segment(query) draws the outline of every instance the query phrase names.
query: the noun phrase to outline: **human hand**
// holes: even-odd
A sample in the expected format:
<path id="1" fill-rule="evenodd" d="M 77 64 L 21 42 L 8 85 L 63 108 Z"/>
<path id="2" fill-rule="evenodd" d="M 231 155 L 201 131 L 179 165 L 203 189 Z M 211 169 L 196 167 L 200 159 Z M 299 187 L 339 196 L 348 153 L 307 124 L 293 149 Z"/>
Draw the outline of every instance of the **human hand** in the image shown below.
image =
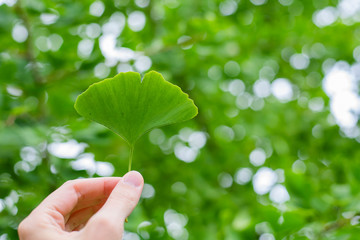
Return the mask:
<path id="1" fill-rule="evenodd" d="M 31 214 L 20 223 L 18 230 L 20 240 L 82 240 L 121 240 L 124 229 L 124 221 L 133 210 L 138 203 L 142 190 L 144 182 L 143 178 L 139 172 L 132 171 L 125 174 L 123 178 L 117 177 L 82 179 L 68 181 L 46 198 L 38 207 L 33 210 Z"/>

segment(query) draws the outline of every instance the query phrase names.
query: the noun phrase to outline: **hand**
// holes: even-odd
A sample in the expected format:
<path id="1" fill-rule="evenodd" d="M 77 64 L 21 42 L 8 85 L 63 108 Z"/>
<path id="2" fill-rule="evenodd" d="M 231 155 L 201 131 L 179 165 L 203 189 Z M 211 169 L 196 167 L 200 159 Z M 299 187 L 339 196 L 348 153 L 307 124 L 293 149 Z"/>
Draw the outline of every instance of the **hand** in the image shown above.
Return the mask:
<path id="1" fill-rule="evenodd" d="M 123 178 L 115 177 L 72 180 L 67 182 L 51 194 L 26 218 L 20 224 L 18 230 L 19 236 L 21 240 L 73 240 L 77 239 L 92 240 L 121 240 L 124 229 L 124 221 L 133 210 L 138 203 L 143 187 L 144 181 L 140 173 L 132 171 L 126 174 Z"/>

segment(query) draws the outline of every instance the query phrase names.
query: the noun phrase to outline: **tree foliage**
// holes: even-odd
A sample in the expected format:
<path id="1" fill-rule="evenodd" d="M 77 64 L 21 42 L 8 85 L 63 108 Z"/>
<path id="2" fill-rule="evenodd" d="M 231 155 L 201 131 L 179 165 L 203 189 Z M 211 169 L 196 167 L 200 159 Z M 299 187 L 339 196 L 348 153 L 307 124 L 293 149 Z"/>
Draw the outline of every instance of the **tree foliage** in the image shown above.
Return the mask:
<path id="1" fill-rule="evenodd" d="M 167 81 L 180 86 L 195 102 L 199 109 L 199 115 L 190 121 L 153 130 L 138 141 L 133 168 L 142 173 L 146 183 L 141 200 L 125 227 L 127 232 L 125 239 L 359 239 L 360 184 L 359 89 L 360 31 L 356 1 L 344 0 L 223 0 L 194 1 L 186 0 L 134 0 L 94 1 L 0 0 L 0 239 L 17 239 L 16 230 L 18 224 L 47 195 L 67 180 L 83 177 L 120 176 L 126 173 L 129 150 L 124 141 L 105 128 L 78 115 L 73 107 L 77 96 L 91 84 L 124 71 L 136 71 L 143 75 L 152 69 L 161 73 Z"/>

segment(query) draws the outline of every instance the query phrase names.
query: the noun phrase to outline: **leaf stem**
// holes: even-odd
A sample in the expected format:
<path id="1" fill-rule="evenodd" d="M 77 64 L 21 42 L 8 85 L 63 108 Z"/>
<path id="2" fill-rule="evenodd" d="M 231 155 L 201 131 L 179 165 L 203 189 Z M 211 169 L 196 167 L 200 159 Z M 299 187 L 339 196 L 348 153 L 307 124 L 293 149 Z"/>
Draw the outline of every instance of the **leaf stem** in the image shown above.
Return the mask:
<path id="1" fill-rule="evenodd" d="M 134 149 L 134 145 L 130 145 L 129 161 L 128 172 L 132 171 L 131 170 L 131 167 L 133 156 Z M 125 218 L 125 222 L 127 223 L 128 222 L 128 218 Z"/>
<path id="2" fill-rule="evenodd" d="M 134 145 L 131 145 L 130 147 L 129 162 L 128 171 L 131 171 L 132 159 L 133 159 Z"/>

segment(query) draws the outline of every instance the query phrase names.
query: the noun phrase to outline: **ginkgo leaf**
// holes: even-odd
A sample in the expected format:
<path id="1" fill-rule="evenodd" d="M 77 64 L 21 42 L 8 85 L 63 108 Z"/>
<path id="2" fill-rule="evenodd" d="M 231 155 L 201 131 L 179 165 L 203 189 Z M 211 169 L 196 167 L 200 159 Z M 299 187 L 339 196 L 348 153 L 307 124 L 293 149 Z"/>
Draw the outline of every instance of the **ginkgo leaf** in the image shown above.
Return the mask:
<path id="1" fill-rule="evenodd" d="M 131 72 L 121 73 L 112 78 L 101 81 L 92 85 L 78 97 L 75 104 L 75 108 L 80 115 L 97 122 L 107 127 L 122 137 L 132 146 L 145 133 L 154 128 L 179 122 L 185 121 L 191 119 L 197 115 L 198 110 L 193 101 L 179 87 L 168 82 L 158 72 L 152 71 L 145 75 L 142 81 L 139 73 Z"/>

